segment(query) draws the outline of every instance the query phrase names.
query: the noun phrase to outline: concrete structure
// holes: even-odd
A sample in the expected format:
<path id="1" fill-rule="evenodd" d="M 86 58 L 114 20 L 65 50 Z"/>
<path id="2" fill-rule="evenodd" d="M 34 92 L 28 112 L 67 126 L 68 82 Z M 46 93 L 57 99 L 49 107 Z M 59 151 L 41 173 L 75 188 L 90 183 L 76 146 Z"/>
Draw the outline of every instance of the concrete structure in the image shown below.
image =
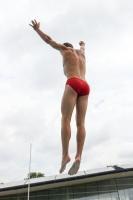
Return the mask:
<path id="1" fill-rule="evenodd" d="M 40 178 L 31 179 L 30 194 L 30 200 L 68 200 L 72 199 L 83 200 L 133 200 L 133 165 L 126 165 L 118 166 L 109 166 L 105 168 L 83 171 L 79 172 L 76 176 L 70 176 L 67 174 L 52 176 Z M 0 200 L 27 200 L 28 186 L 28 182 L 25 180 L 16 182 L 3 184 L 0 184 Z"/>

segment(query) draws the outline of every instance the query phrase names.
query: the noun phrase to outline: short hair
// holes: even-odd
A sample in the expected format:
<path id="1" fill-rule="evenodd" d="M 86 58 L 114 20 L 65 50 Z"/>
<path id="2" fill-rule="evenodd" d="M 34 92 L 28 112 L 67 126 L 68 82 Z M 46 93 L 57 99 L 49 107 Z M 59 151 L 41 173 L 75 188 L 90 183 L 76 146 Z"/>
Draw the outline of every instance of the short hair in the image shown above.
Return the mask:
<path id="1" fill-rule="evenodd" d="M 63 45 L 67 46 L 65 47 L 69 47 L 73 48 L 73 45 L 67 42 L 63 43 Z"/>

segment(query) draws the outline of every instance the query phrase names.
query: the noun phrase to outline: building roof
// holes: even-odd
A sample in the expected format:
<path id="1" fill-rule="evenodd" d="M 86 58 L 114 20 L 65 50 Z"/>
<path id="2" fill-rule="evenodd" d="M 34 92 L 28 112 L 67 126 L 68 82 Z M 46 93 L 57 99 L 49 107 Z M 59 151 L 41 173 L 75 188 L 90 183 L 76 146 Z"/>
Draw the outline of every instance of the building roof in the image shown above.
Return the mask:
<path id="1" fill-rule="evenodd" d="M 47 189 L 52 188 L 60 187 L 69 186 L 77 184 L 86 183 L 91 182 L 104 180 L 114 178 L 118 178 L 122 177 L 133 176 L 133 164 L 131 165 L 123 165 L 119 166 L 115 165 L 113 166 L 108 166 L 104 168 L 102 168 L 91 170 L 79 171 L 76 175 L 72 176 L 65 174 L 51 176 L 38 178 L 30 179 L 30 191 L 35 191 Z M 1 183 L 0 186 L 0 196 L 8 195 L 12 194 L 21 193 L 27 192 L 28 186 L 28 180 L 24 180 L 15 182 L 7 183 Z"/>

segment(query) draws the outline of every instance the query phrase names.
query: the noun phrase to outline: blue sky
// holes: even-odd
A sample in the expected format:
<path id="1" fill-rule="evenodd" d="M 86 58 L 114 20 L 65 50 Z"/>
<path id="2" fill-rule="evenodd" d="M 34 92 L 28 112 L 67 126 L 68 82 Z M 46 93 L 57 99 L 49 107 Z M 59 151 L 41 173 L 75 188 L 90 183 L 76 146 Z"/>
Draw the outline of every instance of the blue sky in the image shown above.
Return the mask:
<path id="1" fill-rule="evenodd" d="M 59 172 L 61 160 L 60 121 L 61 116 L 60 107 L 60 103 L 65 85 L 66 78 L 63 74 L 62 59 L 60 53 L 44 43 L 34 30 L 29 26 L 30 20 L 35 19 L 41 23 L 41 30 L 43 31 L 56 41 L 60 43 L 67 42 L 71 42 L 75 48 L 79 48 L 79 41 L 82 40 L 86 42 L 86 50 L 87 70 L 86 79 L 90 85 L 91 89 L 86 120 L 86 130 L 87 134 L 83 154 L 82 162 L 80 170 L 97 168 L 109 165 L 133 164 L 133 121 L 133 61 L 132 57 L 133 51 L 133 11 L 132 13 L 133 3 L 131 0 L 95 0 L 91 1 L 85 0 L 80 1 L 78 0 L 41 0 L 37 1 L 33 0 L 25 0 L 21 1 L 15 0 L 10 1 L 5 0 L 1 0 L 0 15 L 0 24 L 1 28 L 0 35 L 1 39 L 0 44 L 0 113 L 0 181 L 5 182 L 24 179 L 28 175 L 29 153 L 29 138 L 33 136 L 31 171 L 42 172 L 47 176 L 58 174 Z M 70 143 L 70 154 L 72 161 L 67 167 L 65 173 L 67 173 L 75 157 L 76 145 L 75 110 L 74 112 L 71 125 L 72 129 L 72 135 Z"/>

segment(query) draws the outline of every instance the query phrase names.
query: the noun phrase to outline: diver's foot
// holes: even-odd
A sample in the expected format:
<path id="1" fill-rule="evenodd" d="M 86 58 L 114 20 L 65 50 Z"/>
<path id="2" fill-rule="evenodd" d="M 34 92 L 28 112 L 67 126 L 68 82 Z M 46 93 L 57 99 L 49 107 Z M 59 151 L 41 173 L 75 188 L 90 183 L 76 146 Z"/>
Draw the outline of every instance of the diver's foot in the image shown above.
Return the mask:
<path id="1" fill-rule="evenodd" d="M 79 169 L 81 160 L 78 158 L 76 159 L 75 160 L 75 161 L 72 166 L 68 172 L 69 175 L 73 175 L 77 173 Z"/>
<path id="2" fill-rule="evenodd" d="M 70 159 L 69 155 L 68 157 L 66 157 L 62 159 L 61 168 L 59 172 L 61 173 L 65 170 L 67 163 L 69 163 L 71 159 Z"/>

